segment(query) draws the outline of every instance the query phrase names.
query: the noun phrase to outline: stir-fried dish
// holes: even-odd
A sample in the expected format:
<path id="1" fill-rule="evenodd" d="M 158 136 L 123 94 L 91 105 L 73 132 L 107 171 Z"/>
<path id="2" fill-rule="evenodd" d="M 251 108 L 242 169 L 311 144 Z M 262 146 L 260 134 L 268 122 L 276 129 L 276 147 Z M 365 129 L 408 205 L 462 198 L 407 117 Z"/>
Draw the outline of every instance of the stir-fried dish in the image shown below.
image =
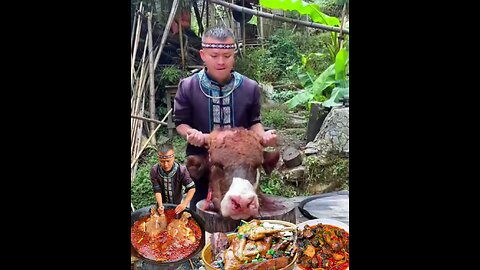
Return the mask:
<path id="1" fill-rule="evenodd" d="M 302 269 L 309 270 L 344 270 L 348 268 L 349 264 L 349 233 L 343 229 L 335 226 L 320 223 L 315 225 L 306 225 L 303 229 L 299 231 L 297 239 L 299 258 L 297 262 L 297 266 Z"/>
<path id="2" fill-rule="evenodd" d="M 134 224 L 131 229 L 131 241 L 136 251 L 144 257 L 151 260 L 162 262 L 171 262 L 180 260 L 186 257 L 192 253 L 199 247 L 202 234 L 201 228 L 195 220 L 191 218 L 191 213 L 184 211 L 179 219 L 175 219 L 175 214 L 174 209 L 165 210 L 165 215 L 160 216 L 154 207 L 152 209 L 150 215 L 139 219 Z"/>
<path id="3" fill-rule="evenodd" d="M 247 223 L 246 221 L 238 227 L 237 234 L 229 242 L 225 241 L 212 241 L 212 261 L 211 263 L 213 267 L 228 270 L 240 270 L 255 269 L 259 270 L 268 269 L 281 269 L 291 263 L 296 252 L 295 241 L 295 233 L 296 227 L 286 227 L 282 225 L 263 222 L 255 219 Z M 219 247 L 217 243 L 223 243 Z"/>

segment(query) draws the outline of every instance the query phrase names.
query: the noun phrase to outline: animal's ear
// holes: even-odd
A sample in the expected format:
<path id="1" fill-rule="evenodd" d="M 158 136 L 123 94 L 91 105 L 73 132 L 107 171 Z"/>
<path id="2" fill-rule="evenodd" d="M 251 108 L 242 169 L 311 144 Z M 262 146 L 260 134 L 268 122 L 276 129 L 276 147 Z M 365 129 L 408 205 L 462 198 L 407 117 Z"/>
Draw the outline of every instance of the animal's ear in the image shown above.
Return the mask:
<path id="1" fill-rule="evenodd" d="M 278 151 L 263 151 L 263 155 L 264 159 L 262 166 L 263 167 L 266 174 L 269 175 L 276 167 L 280 156 L 280 152 Z"/>
<path id="2" fill-rule="evenodd" d="M 201 178 L 206 172 L 207 164 L 208 162 L 204 156 L 195 155 L 191 155 L 190 157 L 189 155 L 186 161 L 186 166 L 189 173 L 192 178 L 197 180 Z"/>

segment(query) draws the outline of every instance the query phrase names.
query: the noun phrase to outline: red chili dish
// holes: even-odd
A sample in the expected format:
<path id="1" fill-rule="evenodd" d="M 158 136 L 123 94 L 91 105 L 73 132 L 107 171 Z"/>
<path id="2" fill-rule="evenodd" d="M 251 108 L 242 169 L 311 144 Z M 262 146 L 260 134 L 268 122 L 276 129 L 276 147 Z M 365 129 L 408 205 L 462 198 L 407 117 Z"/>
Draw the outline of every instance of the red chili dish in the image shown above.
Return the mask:
<path id="1" fill-rule="evenodd" d="M 179 243 L 180 239 L 172 237 L 167 230 L 161 231 L 158 235 L 153 236 L 145 232 L 145 224 L 150 217 L 149 215 L 141 218 L 135 222 L 131 229 L 131 242 L 133 246 L 139 254 L 148 259 L 160 262 L 173 262 L 181 260 L 194 252 L 199 246 L 201 241 L 202 231 L 199 225 L 193 218 L 189 218 L 185 226 L 192 230 L 196 240 L 193 244 Z M 175 219 L 175 214 L 174 209 L 169 209 L 164 211 L 168 224 Z"/>

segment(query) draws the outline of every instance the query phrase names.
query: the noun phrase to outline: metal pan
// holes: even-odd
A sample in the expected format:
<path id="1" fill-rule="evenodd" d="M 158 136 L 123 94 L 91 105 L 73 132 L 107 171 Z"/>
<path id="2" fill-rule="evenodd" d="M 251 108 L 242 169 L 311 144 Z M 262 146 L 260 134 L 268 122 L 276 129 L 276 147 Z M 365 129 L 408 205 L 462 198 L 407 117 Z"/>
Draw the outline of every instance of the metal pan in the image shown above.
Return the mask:
<path id="1" fill-rule="evenodd" d="M 202 233 L 199 246 L 192 253 L 186 257 L 178 261 L 170 262 L 162 262 L 156 261 L 146 258 L 139 254 L 131 243 L 131 249 L 132 255 L 138 258 L 142 261 L 146 263 L 151 264 L 158 266 L 157 269 L 171 269 L 175 267 L 178 267 L 196 255 L 202 250 L 205 245 L 205 223 L 203 219 L 199 215 L 188 208 L 184 209 L 191 214 L 193 219 L 197 222 L 200 227 Z M 155 206 L 153 205 L 138 209 L 131 213 L 131 227 L 138 220 L 143 217 L 150 215 L 150 209 Z M 174 209 L 177 205 L 171 204 L 163 204 L 166 210 L 170 209 Z"/>

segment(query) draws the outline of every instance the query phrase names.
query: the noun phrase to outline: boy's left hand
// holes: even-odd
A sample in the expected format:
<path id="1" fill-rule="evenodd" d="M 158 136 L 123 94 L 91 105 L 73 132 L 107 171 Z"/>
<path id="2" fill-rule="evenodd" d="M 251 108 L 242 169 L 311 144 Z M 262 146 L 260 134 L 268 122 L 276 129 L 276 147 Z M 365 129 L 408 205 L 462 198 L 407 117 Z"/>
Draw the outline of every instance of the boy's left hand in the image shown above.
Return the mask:
<path id="1" fill-rule="evenodd" d="M 180 205 L 177 205 L 175 209 L 175 213 L 178 214 L 182 212 L 184 209 L 185 211 L 186 206 L 182 204 L 178 204 Z"/>

